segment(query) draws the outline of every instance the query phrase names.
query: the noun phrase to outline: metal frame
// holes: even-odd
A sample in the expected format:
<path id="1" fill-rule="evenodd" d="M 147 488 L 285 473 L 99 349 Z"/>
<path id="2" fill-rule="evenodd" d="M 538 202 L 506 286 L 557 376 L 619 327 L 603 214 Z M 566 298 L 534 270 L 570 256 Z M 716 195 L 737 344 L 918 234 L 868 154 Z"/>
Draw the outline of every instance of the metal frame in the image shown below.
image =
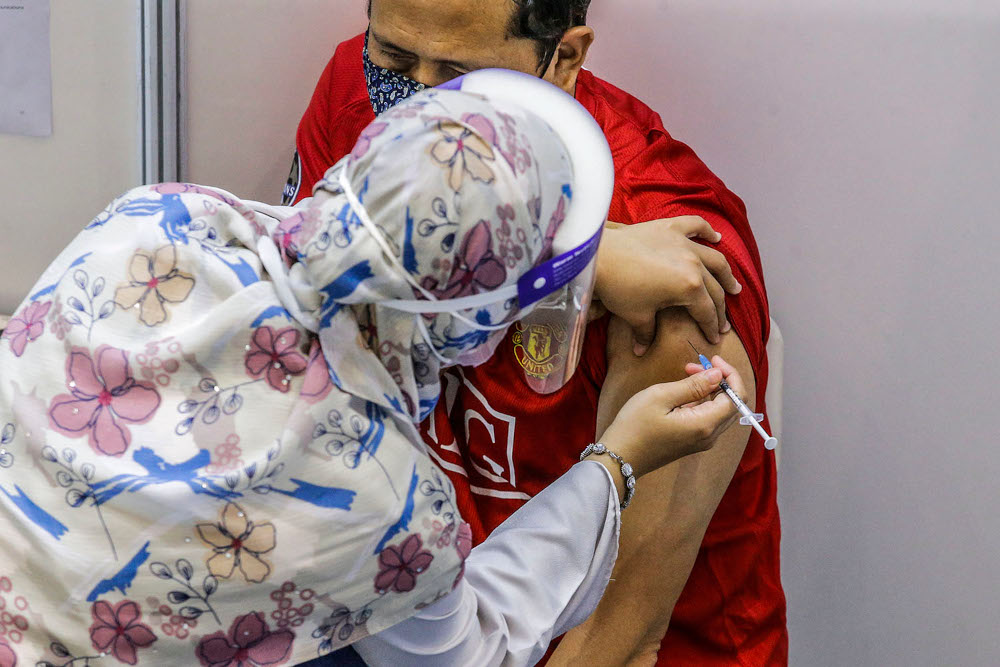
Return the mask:
<path id="1" fill-rule="evenodd" d="M 139 4 L 140 39 L 140 82 L 142 103 L 140 110 L 142 145 L 142 179 L 144 183 L 183 181 L 186 171 L 186 119 L 185 106 L 186 74 L 184 60 L 185 46 L 186 0 L 137 0 Z"/>

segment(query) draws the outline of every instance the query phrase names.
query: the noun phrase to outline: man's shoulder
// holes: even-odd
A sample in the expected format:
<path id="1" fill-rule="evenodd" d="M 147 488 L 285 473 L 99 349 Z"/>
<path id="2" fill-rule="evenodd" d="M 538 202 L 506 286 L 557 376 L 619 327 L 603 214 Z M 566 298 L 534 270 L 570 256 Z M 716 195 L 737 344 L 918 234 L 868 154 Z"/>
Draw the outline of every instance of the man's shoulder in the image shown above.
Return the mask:
<path id="1" fill-rule="evenodd" d="M 649 219 L 682 215 L 705 215 L 705 208 L 715 211 L 736 224 L 741 237 L 751 236 L 745 226 L 746 211 L 742 202 L 688 145 L 672 137 L 664 126 L 659 114 L 637 98 L 586 70 L 581 70 L 577 87 L 577 99 L 594 117 L 604 132 L 613 154 L 616 176 L 615 200 L 612 205 L 612 212 L 621 214 L 617 222 L 634 223 Z"/>
<path id="2" fill-rule="evenodd" d="M 594 117 L 604 132 L 613 154 L 616 176 L 616 199 L 627 205 L 622 222 L 637 222 L 641 219 L 631 220 L 629 214 L 642 216 L 669 217 L 673 215 L 702 214 L 696 210 L 669 213 L 660 209 L 681 202 L 692 203 L 692 197 L 725 209 L 724 213 L 731 216 L 733 205 L 743 215 L 742 204 L 689 146 L 671 136 L 663 124 L 660 115 L 639 99 L 588 71 L 582 70 L 578 79 L 577 99 Z"/>
<path id="3" fill-rule="evenodd" d="M 743 203 L 689 146 L 671 136 L 664 126 L 659 115 L 639 99 L 584 69 L 578 78 L 577 98 L 595 118 L 604 131 L 613 153 L 616 176 L 615 192 L 609 216 L 616 221 L 630 224 L 661 218 L 695 215 L 705 218 L 724 238 L 714 247 L 725 255 L 745 290 L 739 299 L 730 299 L 730 314 L 742 337 L 758 340 L 766 336 L 767 304 L 759 254 Z M 752 311 L 752 317 L 744 317 L 743 311 Z"/>
<path id="4" fill-rule="evenodd" d="M 362 53 L 364 45 L 364 34 L 362 33 L 339 44 L 327 66 L 316 92 L 324 96 L 327 110 L 337 115 L 356 107 L 361 113 L 367 109 L 369 102 L 362 61 Z"/>
<path id="5" fill-rule="evenodd" d="M 577 83 L 577 99 L 593 114 L 600 124 L 619 124 L 633 130 L 637 137 L 652 131 L 664 131 L 663 125 L 659 115 L 643 102 L 634 96 L 603 79 L 588 70 L 580 70 Z"/>
<path id="6" fill-rule="evenodd" d="M 328 62 L 315 88 L 309 105 L 300 121 L 296 137 L 297 155 L 287 188 L 300 199 L 309 195 L 313 186 L 328 168 L 350 151 L 362 130 L 375 117 L 368 97 L 362 61 L 364 38 L 362 34 L 338 44 L 333 56 Z"/>

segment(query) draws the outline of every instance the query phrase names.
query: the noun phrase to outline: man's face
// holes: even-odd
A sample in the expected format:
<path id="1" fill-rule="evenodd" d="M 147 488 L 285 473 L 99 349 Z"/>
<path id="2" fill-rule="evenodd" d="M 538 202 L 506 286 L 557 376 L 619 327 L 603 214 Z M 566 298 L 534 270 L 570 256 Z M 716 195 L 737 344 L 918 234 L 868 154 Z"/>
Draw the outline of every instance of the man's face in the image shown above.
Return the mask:
<path id="1" fill-rule="evenodd" d="M 535 41 L 528 39 L 510 37 L 508 33 L 509 22 L 515 8 L 512 0 L 372 0 L 370 17 L 369 56 L 373 63 L 430 86 L 435 86 L 473 70 L 499 67 L 541 75 Z"/>

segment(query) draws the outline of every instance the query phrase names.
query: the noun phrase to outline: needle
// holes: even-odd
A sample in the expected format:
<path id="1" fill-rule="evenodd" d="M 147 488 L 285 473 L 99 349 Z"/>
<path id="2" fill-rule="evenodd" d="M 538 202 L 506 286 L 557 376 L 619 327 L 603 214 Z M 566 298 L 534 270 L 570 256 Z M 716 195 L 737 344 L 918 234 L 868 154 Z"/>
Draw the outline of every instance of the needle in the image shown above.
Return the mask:
<path id="1" fill-rule="evenodd" d="M 760 435 L 764 440 L 765 447 L 769 450 L 773 450 L 777 445 L 777 439 L 767 434 L 759 422 L 757 417 L 731 388 L 724 379 L 719 382 L 720 387 L 732 401 L 740 413 L 743 417 L 741 423 L 752 426 Z M 689 340 L 689 344 L 697 355 L 700 363 L 705 370 L 713 368 L 709 359 L 699 352 Z"/>

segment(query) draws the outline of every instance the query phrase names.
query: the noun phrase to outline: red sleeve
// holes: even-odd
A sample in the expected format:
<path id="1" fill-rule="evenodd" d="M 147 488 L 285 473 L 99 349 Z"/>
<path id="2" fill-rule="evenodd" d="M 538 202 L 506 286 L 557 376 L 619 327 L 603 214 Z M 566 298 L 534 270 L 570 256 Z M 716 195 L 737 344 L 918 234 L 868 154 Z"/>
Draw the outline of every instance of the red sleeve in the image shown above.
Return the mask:
<path id="1" fill-rule="evenodd" d="M 328 135 L 329 123 L 325 120 L 330 118 L 329 107 L 329 92 L 333 75 L 335 58 L 330 59 L 315 89 L 309 105 L 300 122 L 296 137 L 296 144 L 299 173 L 299 179 L 294 199 L 295 204 L 303 198 L 311 196 L 313 186 L 335 162 L 330 153 L 330 143 Z"/>
<path id="2" fill-rule="evenodd" d="M 365 36 L 361 34 L 338 45 L 334 55 L 327 65 L 315 89 L 309 105 L 300 122 L 296 137 L 297 161 L 293 166 L 293 175 L 298 166 L 298 179 L 294 186 L 289 184 L 290 190 L 295 190 L 293 202 L 311 196 L 313 187 L 333 165 L 352 149 L 361 132 L 375 118 L 368 96 L 362 63 L 362 51 Z"/>
<path id="3" fill-rule="evenodd" d="M 751 231 L 743 202 L 712 174 L 688 146 L 671 138 L 665 130 L 654 128 L 647 133 L 645 149 L 637 153 L 618 171 L 622 194 L 621 202 L 628 220 L 634 222 L 685 215 L 699 215 L 723 236 L 718 244 L 704 243 L 724 254 L 743 289 L 739 295 L 727 297 L 727 314 L 755 369 L 762 364 L 769 326 L 768 305 L 757 246 Z"/>

